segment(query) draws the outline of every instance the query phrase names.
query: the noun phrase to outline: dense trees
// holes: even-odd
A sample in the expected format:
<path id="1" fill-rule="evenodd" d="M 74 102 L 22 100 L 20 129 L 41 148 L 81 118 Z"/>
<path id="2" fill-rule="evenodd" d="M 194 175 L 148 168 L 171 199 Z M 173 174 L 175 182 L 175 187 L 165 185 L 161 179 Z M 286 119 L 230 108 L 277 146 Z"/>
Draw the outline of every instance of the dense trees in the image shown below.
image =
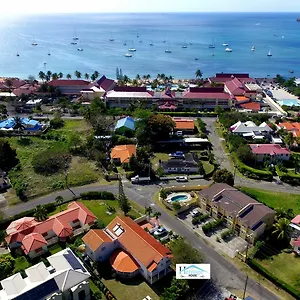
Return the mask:
<path id="1" fill-rule="evenodd" d="M 253 154 L 249 145 L 243 145 L 239 147 L 238 147 L 236 151 L 236 153 L 239 159 L 246 164 L 251 164 L 251 163 L 253 159 Z"/>
<path id="2" fill-rule="evenodd" d="M 171 286 L 167 288 L 166 287 L 163 293 L 161 294 L 160 299 L 163 300 L 175 300 L 185 296 L 185 295 L 189 290 L 189 285 L 187 280 L 177 279 L 175 277 L 172 279 Z"/>
<path id="3" fill-rule="evenodd" d="M 37 221 L 43 221 L 47 219 L 47 211 L 45 207 L 41 205 L 37 205 L 37 207 L 35 209 L 34 216 Z"/>
<path id="4" fill-rule="evenodd" d="M 61 211 L 61 205 L 64 203 L 65 199 L 61 196 L 60 195 L 56 197 L 55 200 L 56 203 L 60 208 Z"/>
<path id="5" fill-rule="evenodd" d="M 50 127 L 54 129 L 58 129 L 63 127 L 64 125 L 64 121 L 61 117 L 60 115 L 56 114 L 52 120 L 50 120 Z"/>
<path id="6" fill-rule="evenodd" d="M 289 238 L 291 231 L 290 222 L 288 219 L 284 218 L 281 218 L 273 225 L 274 229 L 272 233 L 278 240 L 286 240 Z"/>
<path id="7" fill-rule="evenodd" d="M 0 169 L 5 170 L 3 171 L 8 171 L 12 168 L 18 164 L 17 154 L 15 150 L 11 148 L 9 142 L 2 138 L 0 138 Z"/>
<path id="8" fill-rule="evenodd" d="M 3 279 L 11 275 L 13 271 L 15 262 L 15 260 L 12 256 L 8 255 L 1 255 L 0 258 L 0 279 Z"/>
<path id="9" fill-rule="evenodd" d="M 220 169 L 222 170 L 218 170 L 214 173 L 212 178 L 214 182 L 219 183 L 225 183 L 232 186 L 234 185 L 234 178 L 232 173 L 226 169 Z"/>

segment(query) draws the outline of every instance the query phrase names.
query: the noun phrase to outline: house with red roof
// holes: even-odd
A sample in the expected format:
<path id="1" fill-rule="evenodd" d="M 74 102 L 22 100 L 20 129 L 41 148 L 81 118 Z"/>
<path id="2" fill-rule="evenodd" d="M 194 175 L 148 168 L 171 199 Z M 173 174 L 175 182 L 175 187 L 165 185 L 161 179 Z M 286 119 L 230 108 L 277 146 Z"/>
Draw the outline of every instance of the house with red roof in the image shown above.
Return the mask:
<path id="1" fill-rule="evenodd" d="M 90 84 L 90 82 L 89 81 L 76 79 L 77 80 L 61 79 L 55 79 L 57 80 L 52 80 L 48 82 L 48 85 L 56 88 L 64 95 L 80 95 L 82 90 L 87 89 Z"/>
<path id="2" fill-rule="evenodd" d="M 300 215 L 297 215 L 292 219 L 290 223 L 290 227 L 292 228 L 291 239 L 291 244 L 293 248 L 295 253 L 299 255 L 300 255 Z"/>
<path id="3" fill-rule="evenodd" d="M 279 160 L 289 160 L 290 158 L 291 152 L 286 148 L 284 148 L 277 144 L 250 144 L 250 147 L 254 157 L 257 161 L 262 161 L 266 158 L 268 158 L 272 161 Z"/>
<path id="4" fill-rule="evenodd" d="M 13 221 L 6 230 L 7 236 L 5 239 L 10 249 L 21 248 L 25 254 L 32 258 L 36 257 L 48 251 L 47 247 L 60 241 L 65 241 L 69 238 L 81 233 L 84 230 L 88 230 L 92 224 L 93 225 L 96 220 L 96 216 L 91 212 L 80 202 L 73 202 L 68 205 L 67 210 L 58 213 L 41 222 L 36 221 L 34 217 L 26 217 Z"/>
<path id="5" fill-rule="evenodd" d="M 277 125 L 278 128 L 281 129 L 288 130 L 286 131 L 292 132 L 293 136 L 296 137 L 300 137 L 300 123 L 298 122 L 282 122 Z"/>
<path id="6" fill-rule="evenodd" d="M 86 254 L 94 261 L 104 261 L 109 260 L 112 267 L 120 276 L 127 277 L 133 277 L 140 274 L 151 284 L 165 276 L 170 270 L 171 263 L 170 259 L 172 256 L 170 251 L 167 247 L 163 245 L 129 217 L 121 216 L 117 216 L 104 230 L 91 230 L 82 238 L 85 244 L 86 250 Z"/>

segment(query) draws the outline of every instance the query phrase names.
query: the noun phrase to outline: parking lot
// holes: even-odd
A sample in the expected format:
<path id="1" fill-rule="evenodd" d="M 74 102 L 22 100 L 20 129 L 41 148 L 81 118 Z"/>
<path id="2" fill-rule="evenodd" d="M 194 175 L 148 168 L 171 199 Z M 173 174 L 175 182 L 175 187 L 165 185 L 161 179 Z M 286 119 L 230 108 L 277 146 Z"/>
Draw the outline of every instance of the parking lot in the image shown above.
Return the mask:
<path id="1" fill-rule="evenodd" d="M 205 224 L 215 219 L 211 218 L 200 224 L 196 225 L 192 225 L 192 217 L 191 213 L 192 209 L 182 213 L 178 216 L 181 221 L 188 227 L 192 229 L 196 234 L 205 240 L 215 248 L 217 252 L 223 253 L 227 255 L 232 258 L 236 256 L 238 252 L 243 252 L 246 250 L 247 242 L 240 237 L 236 236 L 231 237 L 226 242 L 220 238 L 223 231 L 227 231 L 229 228 L 222 227 L 214 232 L 208 236 L 204 234 L 201 227 Z"/>

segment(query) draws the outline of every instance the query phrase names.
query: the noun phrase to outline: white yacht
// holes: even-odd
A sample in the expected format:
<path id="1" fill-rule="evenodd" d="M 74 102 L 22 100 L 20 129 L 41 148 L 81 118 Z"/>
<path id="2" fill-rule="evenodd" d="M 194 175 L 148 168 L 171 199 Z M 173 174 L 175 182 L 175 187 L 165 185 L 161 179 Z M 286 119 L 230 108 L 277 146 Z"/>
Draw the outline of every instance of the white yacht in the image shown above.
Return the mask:
<path id="1" fill-rule="evenodd" d="M 267 55 L 269 57 L 271 57 L 272 56 L 271 51 L 270 49 Z"/>
<path id="2" fill-rule="evenodd" d="M 77 36 L 76 31 L 74 28 L 74 35 L 73 40 L 75 40 L 75 41 L 79 39 Z"/>
<path id="3" fill-rule="evenodd" d="M 255 51 L 255 46 L 252 46 L 251 51 Z"/>
<path id="4" fill-rule="evenodd" d="M 186 49 L 187 47 L 187 45 L 185 44 L 181 46 L 183 47 L 182 48 Z"/>
<path id="5" fill-rule="evenodd" d="M 136 49 L 134 48 L 129 48 L 128 51 L 131 52 L 136 52 Z"/>
<path id="6" fill-rule="evenodd" d="M 83 51 L 83 49 L 81 48 L 76 49 L 79 51 Z"/>
<path id="7" fill-rule="evenodd" d="M 127 53 L 123 56 L 130 58 L 128 57 L 132 57 L 132 54 L 128 53 Z"/>
<path id="8" fill-rule="evenodd" d="M 38 45 L 35 40 L 34 37 L 31 45 L 33 46 L 37 46 Z"/>
<path id="9" fill-rule="evenodd" d="M 166 48 L 165 53 L 171 53 L 173 52 L 169 49 L 167 49 Z"/>
<path id="10" fill-rule="evenodd" d="M 228 47 L 225 49 L 225 52 L 232 52 L 232 49 Z"/>
<path id="11" fill-rule="evenodd" d="M 223 43 L 223 47 L 224 46 L 228 47 L 229 46 L 228 43 Z"/>

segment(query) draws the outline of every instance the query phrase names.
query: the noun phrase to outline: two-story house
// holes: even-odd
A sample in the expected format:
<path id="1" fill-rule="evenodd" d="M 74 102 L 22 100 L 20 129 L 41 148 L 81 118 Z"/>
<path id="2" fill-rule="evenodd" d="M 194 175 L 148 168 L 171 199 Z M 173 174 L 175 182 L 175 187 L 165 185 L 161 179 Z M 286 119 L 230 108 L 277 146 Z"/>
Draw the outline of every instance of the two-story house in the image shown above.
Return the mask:
<path id="1" fill-rule="evenodd" d="M 229 185 L 222 183 L 216 183 L 199 192 L 199 204 L 202 210 L 210 214 L 215 219 L 223 218 L 224 222 L 227 227 L 235 230 L 237 234 L 247 241 L 252 243 L 267 230 L 271 229 L 274 222 L 275 215 L 275 211 L 262 204 Z"/>
<path id="2" fill-rule="evenodd" d="M 104 261 L 109 260 L 112 267 L 119 276 L 126 277 L 133 277 L 139 273 L 151 284 L 155 282 L 166 275 L 170 270 L 171 260 L 171 253 L 169 249 L 163 245 L 130 218 L 122 216 L 122 217 L 117 216 L 104 230 L 90 230 L 83 238 L 86 248 L 86 254 L 94 261 Z"/>

